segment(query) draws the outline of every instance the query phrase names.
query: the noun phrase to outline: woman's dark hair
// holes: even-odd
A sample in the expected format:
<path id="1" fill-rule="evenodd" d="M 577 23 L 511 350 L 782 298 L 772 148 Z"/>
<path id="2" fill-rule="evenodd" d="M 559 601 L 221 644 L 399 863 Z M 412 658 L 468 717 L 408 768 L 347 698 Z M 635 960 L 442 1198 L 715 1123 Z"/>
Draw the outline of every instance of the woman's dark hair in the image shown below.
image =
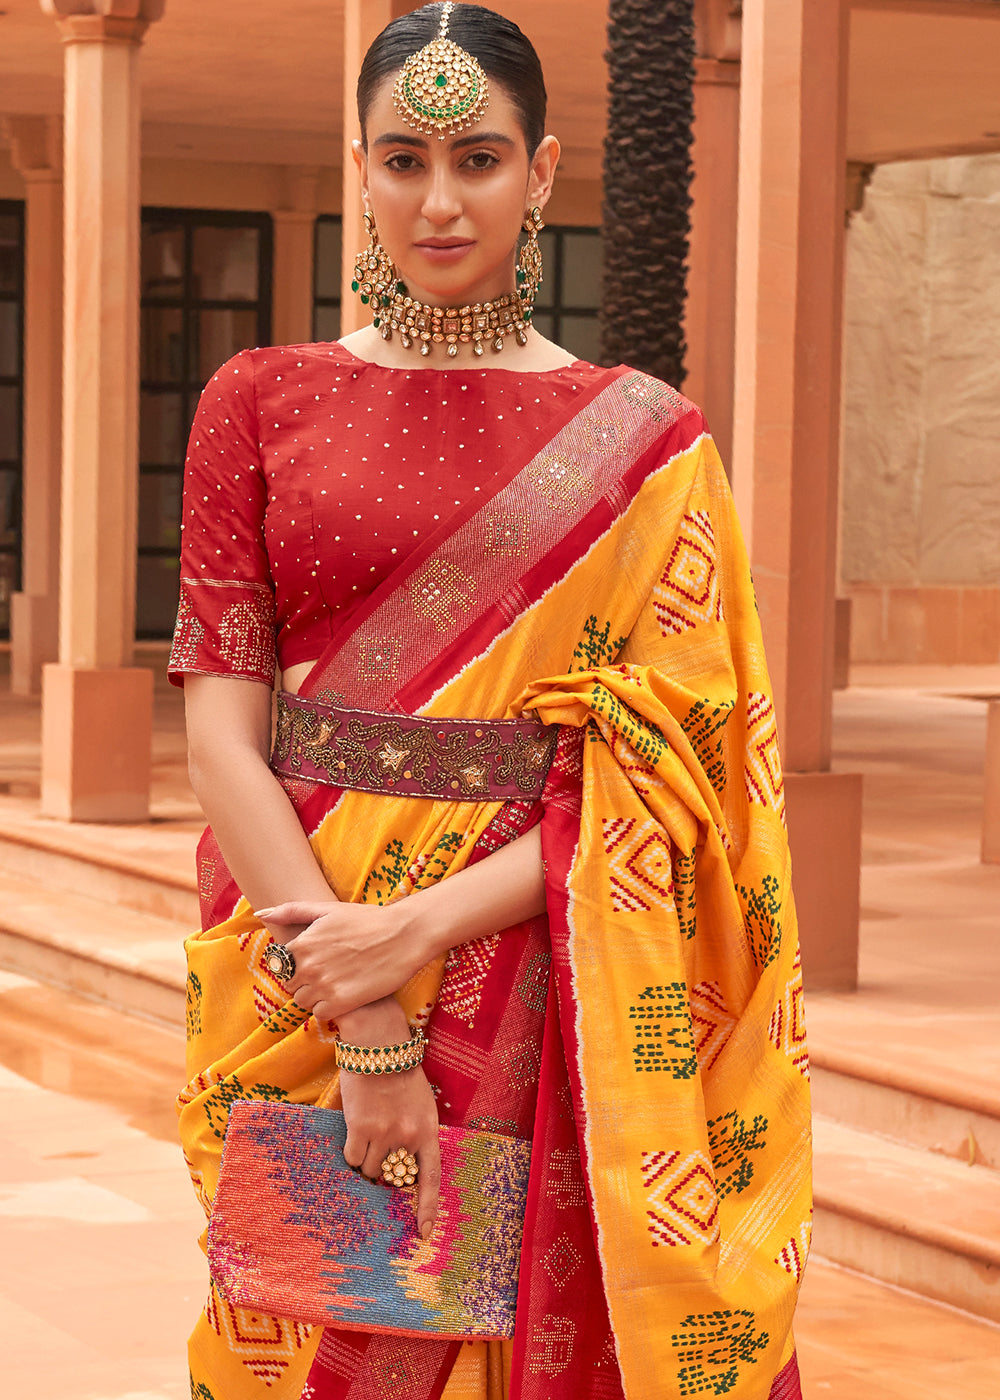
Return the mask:
<path id="1" fill-rule="evenodd" d="M 529 155 L 533 155 L 544 137 L 547 97 L 540 63 L 534 47 L 515 23 L 489 9 L 474 4 L 453 5 L 447 36 L 477 59 L 488 76 L 502 86 L 516 107 Z M 357 97 L 363 144 L 367 150 L 366 122 L 375 94 L 386 78 L 400 71 L 407 59 L 433 39 L 439 30 L 443 5 L 435 2 L 395 19 L 377 36 L 365 56 L 358 80 Z"/>

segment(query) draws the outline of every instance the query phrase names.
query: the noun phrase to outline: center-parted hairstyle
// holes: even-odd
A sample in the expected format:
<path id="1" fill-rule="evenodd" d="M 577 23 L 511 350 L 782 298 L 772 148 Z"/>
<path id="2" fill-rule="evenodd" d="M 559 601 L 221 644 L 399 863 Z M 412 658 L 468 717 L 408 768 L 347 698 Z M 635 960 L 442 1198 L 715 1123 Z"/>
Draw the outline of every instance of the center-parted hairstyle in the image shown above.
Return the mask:
<path id="1" fill-rule="evenodd" d="M 544 138 L 547 98 L 541 65 L 534 47 L 516 24 L 496 12 L 478 5 L 454 4 L 450 18 L 447 37 L 476 58 L 489 78 L 504 88 L 516 108 L 530 158 Z M 433 3 L 393 20 L 372 43 L 364 59 L 358 79 L 357 98 L 363 145 L 367 151 L 367 118 L 377 90 L 388 77 L 396 75 L 410 57 L 433 39 L 440 28 L 443 4 Z"/>

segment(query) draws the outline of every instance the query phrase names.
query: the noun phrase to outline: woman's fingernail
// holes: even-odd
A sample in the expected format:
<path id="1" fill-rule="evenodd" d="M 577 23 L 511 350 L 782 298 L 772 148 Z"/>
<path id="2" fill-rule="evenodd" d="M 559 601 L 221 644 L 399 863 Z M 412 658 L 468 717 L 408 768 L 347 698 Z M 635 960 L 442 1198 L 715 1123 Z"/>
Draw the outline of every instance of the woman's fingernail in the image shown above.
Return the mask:
<path id="1" fill-rule="evenodd" d="M 432 1233 L 433 1229 L 433 1221 L 425 1221 L 421 1227 L 421 1235 L 424 1240 L 428 1239 Z"/>
<path id="2" fill-rule="evenodd" d="M 262 919 L 271 915 L 275 912 L 273 908 L 266 908 L 253 911 L 255 917 Z"/>

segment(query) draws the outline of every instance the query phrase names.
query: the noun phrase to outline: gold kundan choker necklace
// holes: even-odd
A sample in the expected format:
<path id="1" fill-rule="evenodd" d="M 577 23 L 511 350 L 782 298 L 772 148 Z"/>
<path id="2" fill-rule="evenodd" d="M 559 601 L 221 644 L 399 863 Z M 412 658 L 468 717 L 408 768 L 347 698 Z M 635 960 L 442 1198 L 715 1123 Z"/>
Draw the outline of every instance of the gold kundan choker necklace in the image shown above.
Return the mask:
<path id="1" fill-rule="evenodd" d="M 443 308 L 426 305 L 411 297 L 381 244 L 373 215 L 367 211 L 363 217 L 370 241 L 369 248 L 358 254 L 352 288 L 372 310 L 373 324 L 387 342 L 397 333 L 404 349 L 418 345 L 421 353 L 429 356 L 434 345 L 443 344 L 449 357 L 458 356 L 461 344 L 471 344 L 477 357 L 483 354 L 486 342 L 499 353 L 507 336 L 514 335 L 518 344 L 524 347 L 543 270 L 538 235 L 544 225 L 540 209 L 535 207 L 525 216 L 524 227 L 529 235 L 518 260 L 516 271 L 516 290 L 492 299 L 460 307 Z"/>
<path id="2" fill-rule="evenodd" d="M 525 346 L 531 313 L 529 308 L 526 318 L 523 304 L 516 294 L 508 294 L 493 300 L 457 308 L 444 309 L 423 304 L 397 291 L 373 321 L 385 340 L 390 340 L 393 332 L 397 332 L 403 347 L 408 349 L 417 343 L 423 355 L 429 355 L 434 344 L 445 344 L 449 356 L 457 356 L 460 344 L 471 343 L 476 356 L 484 354 L 484 343 L 489 342 L 495 351 L 503 350 L 505 335 L 514 334 L 519 345 Z"/>

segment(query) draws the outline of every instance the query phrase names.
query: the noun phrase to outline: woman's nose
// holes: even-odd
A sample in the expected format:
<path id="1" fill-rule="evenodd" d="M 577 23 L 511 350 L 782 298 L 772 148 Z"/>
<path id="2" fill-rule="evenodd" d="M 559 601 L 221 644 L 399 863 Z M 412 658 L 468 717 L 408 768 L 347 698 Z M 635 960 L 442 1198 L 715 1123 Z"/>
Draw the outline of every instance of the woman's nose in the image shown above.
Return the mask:
<path id="1" fill-rule="evenodd" d="M 446 170 L 432 171 L 422 208 L 422 213 L 429 222 L 439 225 L 453 221 L 461 212 L 461 201 L 450 171 Z"/>

